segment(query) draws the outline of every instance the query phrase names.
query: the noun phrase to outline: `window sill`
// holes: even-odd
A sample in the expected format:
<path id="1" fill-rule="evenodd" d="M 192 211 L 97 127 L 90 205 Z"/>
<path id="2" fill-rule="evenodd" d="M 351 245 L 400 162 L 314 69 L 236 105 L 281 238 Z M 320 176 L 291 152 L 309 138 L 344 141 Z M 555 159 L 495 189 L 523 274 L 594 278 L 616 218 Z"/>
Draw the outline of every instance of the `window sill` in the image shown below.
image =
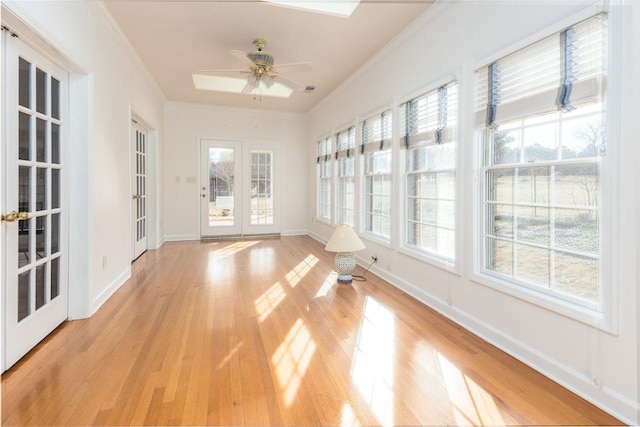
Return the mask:
<path id="1" fill-rule="evenodd" d="M 361 231 L 359 234 L 361 238 L 363 238 L 371 242 L 381 245 L 390 249 L 394 249 L 393 248 L 391 244 L 391 239 L 387 240 L 374 234 L 365 231 Z"/>
<path id="2" fill-rule="evenodd" d="M 316 217 L 315 221 L 318 223 L 330 226 L 334 226 L 333 225 L 330 219 L 323 218 L 317 217 Z"/>
<path id="3" fill-rule="evenodd" d="M 472 274 L 469 279 L 476 283 L 493 289 L 505 294 L 521 300 L 527 303 L 535 305 L 547 310 L 603 331 L 612 335 L 617 336 L 619 332 L 612 326 L 611 319 L 603 314 L 578 305 L 526 287 L 512 283 L 486 272 Z"/>
<path id="4" fill-rule="evenodd" d="M 462 276 L 454 260 L 449 260 L 435 256 L 431 256 L 426 252 L 415 250 L 409 247 L 405 246 L 401 246 L 398 250 L 398 252 L 404 255 L 415 259 L 418 261 L 434 266 L 441 269 L 458 276 Z"/>

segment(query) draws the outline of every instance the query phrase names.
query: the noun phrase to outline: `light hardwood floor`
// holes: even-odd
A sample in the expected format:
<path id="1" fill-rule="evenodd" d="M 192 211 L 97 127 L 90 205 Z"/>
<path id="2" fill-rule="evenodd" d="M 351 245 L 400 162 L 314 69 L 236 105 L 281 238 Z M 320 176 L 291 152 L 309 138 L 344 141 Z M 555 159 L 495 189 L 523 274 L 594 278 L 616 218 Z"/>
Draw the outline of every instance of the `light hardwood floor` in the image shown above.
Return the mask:
<path id="1" fill-rule="evenodd" d="M 310 237 L 287 237 L 280 240 L 166 243 L 159 251 L 149 251 L 133 264 L 133 277 L 89 320 L 67 322 L 2 377 L 2 425 L 408 425 L 477 424 L 611 425 L 619 422 L 573 394 L 441 316 L 373 275 L 351 286 L 335 285 L 331 254 Z"/>

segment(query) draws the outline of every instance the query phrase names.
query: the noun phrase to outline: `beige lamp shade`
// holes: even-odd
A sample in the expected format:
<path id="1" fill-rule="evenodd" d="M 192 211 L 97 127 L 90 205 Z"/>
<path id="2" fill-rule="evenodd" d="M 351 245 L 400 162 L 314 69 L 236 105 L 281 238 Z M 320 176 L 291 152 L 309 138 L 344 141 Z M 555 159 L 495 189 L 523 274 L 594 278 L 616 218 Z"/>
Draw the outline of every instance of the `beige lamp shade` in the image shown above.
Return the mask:
<path id="1" fill-rule="evenodd" d="M 325 250 L 332 252 L 345 253 L 349 253 L 365 249 L 365 246 L 350 225 L 342 224 L 337 227 L 327 244 Z"/>

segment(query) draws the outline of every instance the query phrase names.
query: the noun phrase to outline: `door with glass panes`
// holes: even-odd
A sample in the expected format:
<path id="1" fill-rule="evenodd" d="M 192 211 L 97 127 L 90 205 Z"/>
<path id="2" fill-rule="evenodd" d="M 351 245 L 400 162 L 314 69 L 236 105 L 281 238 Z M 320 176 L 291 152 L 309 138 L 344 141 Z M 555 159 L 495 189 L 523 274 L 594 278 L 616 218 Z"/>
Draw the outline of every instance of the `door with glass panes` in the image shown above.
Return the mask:
<path id="1" fill-rule="evenodd" d="M 277 170 L 278 166 L 278 145 L 270 141 L 260 142 L 236 141 L 201 140 L 200 198 L 201 208 L 201 236 L 205 237 L 274 234 L 280 233 L 278 193 L 279 186 Z"/>
<path id="2" fill-rule="evenodd" d="M 68 310 L 66 156 L 66 98 L 68 77 L 66 73 L 15 37 L 9 37 L 3 31 L 4 59 L 4 107 L 3 123 L 5 131 L 2 156 L 2 220 L 0 235 L 2 239 L 2 287 L 4 307 L 3 336 L 4 352 L 3 371 L 9 368 L 67 318 Z"/>
<path id="3" fill-rule="evenodd" d="M 133 215 L 132 222 L 132 235 L 133 239 L 132 244 L 132 259 L 134 260 L 147 250 L 147 232 L 148 228 L 147 219 L 147 143 L 147 131 L 136 122 L 132 122 L 132 211 Z"/>

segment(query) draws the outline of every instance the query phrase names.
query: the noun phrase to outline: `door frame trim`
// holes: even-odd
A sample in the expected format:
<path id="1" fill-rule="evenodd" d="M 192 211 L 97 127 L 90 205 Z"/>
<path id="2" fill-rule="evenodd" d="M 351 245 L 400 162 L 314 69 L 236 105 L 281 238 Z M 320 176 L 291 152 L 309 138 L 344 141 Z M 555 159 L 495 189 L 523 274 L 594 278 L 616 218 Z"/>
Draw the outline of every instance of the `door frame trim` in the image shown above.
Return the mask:
<path id="1" fill-rule="evenodd" d="M 93 75 L 62 46 L 57 43 L 53 34 L 44 31 L 14 4 L 2 2 L 0 5 L 1 23 L 18 33 L 23 42 L 68 73 L 68 116 L 75 120 L 69 120 L 66 127 L 67 149 L 69 155 L 67 159 L 68 197 L 69 220 L 73 222 L 73 227 L 69 227 L 68 246 L 68 272 L 69 276 L 68 291 L 68 320 L 88 318 L 94 313 L 91 298 L 91 272 L 92 246 L 90 229 L 92 229 L 91 206 L 91 192 L 92 146 L 86 142 L 93 140 Z M 1 68 L 4 68 L 4 55 L 0 55 Z M 0 348 L 0 355 L 4 358 L 4 348 Z M 4 309 L 0 310 L 0 315 L 4 317 Z"/>

